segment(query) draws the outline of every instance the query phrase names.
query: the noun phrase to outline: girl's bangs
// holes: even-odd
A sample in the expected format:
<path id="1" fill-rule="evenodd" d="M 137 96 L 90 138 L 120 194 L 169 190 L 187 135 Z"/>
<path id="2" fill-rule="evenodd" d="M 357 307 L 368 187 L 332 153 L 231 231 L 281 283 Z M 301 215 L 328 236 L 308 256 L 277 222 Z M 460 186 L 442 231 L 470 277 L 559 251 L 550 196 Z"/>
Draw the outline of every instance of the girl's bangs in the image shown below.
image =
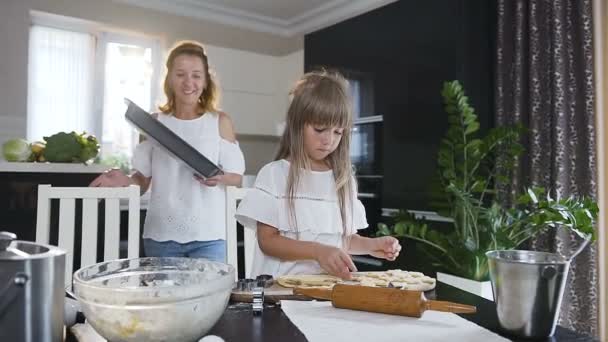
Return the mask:
<path id="1" fill-rule="evenodd" d="M 350 109 L 346 98 L 335 93 L 330 92 L 317 97 L 310 105 L 305 115 L 306 117 L 305 121 L 317 126 L 328 127 L 349 128 L 351 124 L 350 115 Z"/>

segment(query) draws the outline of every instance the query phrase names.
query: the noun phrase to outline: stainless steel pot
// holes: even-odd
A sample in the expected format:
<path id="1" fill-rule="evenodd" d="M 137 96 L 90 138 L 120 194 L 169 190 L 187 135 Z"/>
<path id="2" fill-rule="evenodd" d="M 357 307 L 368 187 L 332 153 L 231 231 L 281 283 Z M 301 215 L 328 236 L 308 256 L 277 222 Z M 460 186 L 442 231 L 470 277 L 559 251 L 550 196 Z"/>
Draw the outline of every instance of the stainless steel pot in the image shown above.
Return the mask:
<path id="1" fill-rule="evenodd" d="M 49 342 L 63 341 L 65 252 L 54 246 L 42 245 L 25 241 L 16 241 L 16 235 L 8 232 L 0 232 L 0 341 Z"/>
<path id="2" fill-rule="evenodd" d="M 498 321 L 502 330 L 512 335 L 525 338 L 544 338 L 552 336 L 554 333 L 570 264 L 569 260 L 557 254 L 531 251 L 515 250 L 487 251 L 488 261 L 494 296 L 496 302 Z"/>

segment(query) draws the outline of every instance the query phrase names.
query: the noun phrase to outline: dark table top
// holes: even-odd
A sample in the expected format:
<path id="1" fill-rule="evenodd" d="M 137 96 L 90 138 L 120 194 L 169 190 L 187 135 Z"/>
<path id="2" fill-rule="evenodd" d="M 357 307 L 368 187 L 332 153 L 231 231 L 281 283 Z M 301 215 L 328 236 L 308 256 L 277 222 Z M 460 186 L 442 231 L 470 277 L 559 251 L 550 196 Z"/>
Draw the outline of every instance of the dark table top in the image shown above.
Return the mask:
<path id="1" fill-rule="evenodd" d="M 267 307 L 261 316 L 253 316 L 250 307 L 245 304 L 231 304 L 209 334 L 221 336 L 226 342 L 239 341 L 249 341 L 272 342 L 276 341 L 301 342 L 307 341 L 305 337 L 289 319 L 279 307 Z M 438 282 L 435 290 L 427 295 L 428 299 L 435 298 L 477 306 L 477 313 L 470 315 L 460 315 L 464 318 L 514 341 L 520 341 L 504 334 L 499 331 L 495 303 L 446 284 Z M 558 326 L 553 337 L 535 341 L 584 342 L 599 341 L 592 338 L 562 327 Z"/>

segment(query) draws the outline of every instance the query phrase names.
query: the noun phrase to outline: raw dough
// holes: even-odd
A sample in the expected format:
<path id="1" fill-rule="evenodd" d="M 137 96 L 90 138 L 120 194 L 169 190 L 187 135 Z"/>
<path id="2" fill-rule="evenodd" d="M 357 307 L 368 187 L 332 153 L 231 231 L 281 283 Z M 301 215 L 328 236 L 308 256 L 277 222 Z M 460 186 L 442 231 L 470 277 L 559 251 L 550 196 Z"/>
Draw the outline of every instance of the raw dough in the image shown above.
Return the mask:
<path id="1" fill-rule="evenodd" d="M 380 271 L 372 272 L 356 272 L 352 273 L 352 280 L 348 281 L 344 281 L 340 278 L 325 274 L 313 275 L 290 275 L 280 276 L 277 280 L 279 285 L 290 288 L 297 287 L 312 287 L 329 288 L 338 283 L 342 283 L 365 286 L 380 287 L 393 287 L 407 290 L 422 291 L 428 291 L 434 289 L 436 284 L 436 280 L 419 272 L 410 272 L 397 269 L 397 270 Z"/>

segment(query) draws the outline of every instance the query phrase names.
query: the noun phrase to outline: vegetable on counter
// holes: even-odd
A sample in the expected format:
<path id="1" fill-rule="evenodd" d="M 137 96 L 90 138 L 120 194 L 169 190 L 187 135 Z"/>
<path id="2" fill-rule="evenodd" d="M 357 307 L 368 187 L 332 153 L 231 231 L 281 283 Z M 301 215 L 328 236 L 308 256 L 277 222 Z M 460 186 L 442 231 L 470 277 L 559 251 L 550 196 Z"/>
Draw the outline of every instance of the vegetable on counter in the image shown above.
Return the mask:
<path id="1" fill-rule="evenodd" d="M 64 132 L 60 132 L 48 137 L 43 137 L 44 141 L 37 141 L 31 144 L 23 139 L 13 139 L 4 143 L 3 148 L 4 157 L 7 161 L 14 162 L 46 162 L 79 163 L 85 163 L 94 158 L 98 155 L 100 146 L 96 137 L 85 132 L 79 134 L 75 132 L 68 133 Z"/>
<path id="2" fill-rule="evenodd" d="M 44 137 L 46 145 L 41 154 L 47 162 L 85 162 L 96 157 L 99 151 L 99 145 L 97 139 L 93 136 L 85 133 L 79 134 L 75 132 L 68 133 L 60 132 L 48 137 Z"/>
<path id="3" fill-rule="evenodd" d="M 7 141 L 3 145 L 3 154 L 5 159 L 10 162 L 23 162 L 28 160 L 31 154 L 30 145 L 26 140 L 22 139 L 12 139 Z"/>

